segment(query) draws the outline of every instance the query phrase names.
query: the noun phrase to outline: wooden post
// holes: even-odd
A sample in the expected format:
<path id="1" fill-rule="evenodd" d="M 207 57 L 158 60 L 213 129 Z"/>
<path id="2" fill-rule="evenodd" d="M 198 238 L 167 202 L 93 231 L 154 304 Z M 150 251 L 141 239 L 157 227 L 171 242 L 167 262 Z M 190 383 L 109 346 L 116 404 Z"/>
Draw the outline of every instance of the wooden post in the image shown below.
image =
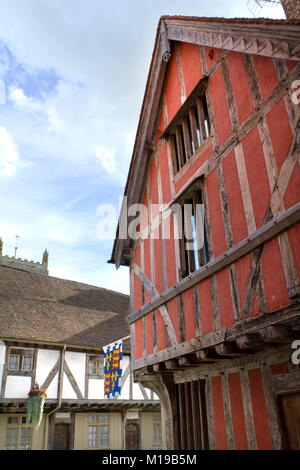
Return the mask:
<path id="1" fill-rule="evenodd" d="M 178 384 L 178 396 L 179 412 L 179 416 L 180 438 L 180 444 L 181 450 L 185 450 L 187 449 L 187 445 L 186 424 L 186 412 L 185 401 L 184 384 Z"/>
<path id="2" fill-rule="evenodd" d="M 200 407 L 198 386 L 198 382 L 194 381 L 192 382 L 191 383 L 191 403 L 192 407 L 193 427 L 193 432 L 194 444 L 193 449 L 197 449 L 201 450 L 202 448 L 201 437 L 201 414 Z"/>

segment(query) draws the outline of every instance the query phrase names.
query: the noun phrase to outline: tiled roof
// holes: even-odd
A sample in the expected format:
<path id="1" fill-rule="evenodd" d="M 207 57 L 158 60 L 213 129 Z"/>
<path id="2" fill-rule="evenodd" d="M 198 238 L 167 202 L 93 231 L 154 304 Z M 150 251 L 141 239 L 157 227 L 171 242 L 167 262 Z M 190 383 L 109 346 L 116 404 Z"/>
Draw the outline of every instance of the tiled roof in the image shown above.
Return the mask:
<path id="1" fill-rule="evenodd" d="M 51 342 L 76 346 L 100 347 L 129 335 L 129 330 L 126 320 L 129 310 L 129 296 L 113 291 L 72 281 L 65 280 L 44 275 L 30 273 L 0 266 L 0 338 L 23 340 Z M 128 351 L 129 342 L 124 345 Z"/>

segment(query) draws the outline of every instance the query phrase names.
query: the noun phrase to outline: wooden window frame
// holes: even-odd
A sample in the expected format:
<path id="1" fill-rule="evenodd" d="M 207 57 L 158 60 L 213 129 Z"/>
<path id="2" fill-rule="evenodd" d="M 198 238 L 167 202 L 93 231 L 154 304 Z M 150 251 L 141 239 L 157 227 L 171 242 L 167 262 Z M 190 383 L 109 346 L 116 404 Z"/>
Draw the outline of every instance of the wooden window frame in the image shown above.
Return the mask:
<path id="1" fill-rule="evenodd" d="M 7 450 L 31 450 L 32 448 L 33 429 L 32 425 L 26 425 L 26 416 L 14 415 L 7 415 L 5 438 L 4 445 L 4 449 Z M 7 449 L 7 433 L 8 429 L 16 429 L 17 431 L 16 444 L 16 448 L 14 449 Z M 27 449 L 20 449 L 20 446 L 22 429 L 23 429 L 27 432 L 31 431 L 30 432 L 30 439 L 29 448 Z M 14 423 L 8 423 L 9 419 L 13 419 L 14 418 L 18 421 Z"/>
<path id="2" fill-rule="evenodd" d="M 96 427 L 96 445 L 95 447 L 89 446 L 89 437 L 88 438 L 88 449 L 91 450 L 99 450 L 108 449 L 108 451 L 111 447 L 111 424 L 110 415 L 108 414 L 99 413 L 95 414 L 89 414 L 88 417 L 88 429 L 87 431 L 89 436 L 89 427 Z M 107 435 L 108 445 L 104 446 L 100 446 L 100 437 L 101 427 L 105 427 L 104 426 L 108 427 Z M 96 422 L 89 422 L 89 417 L 95 417 L 97 418 Z M 101 417 L 106 417 L 108 418 L 107 422 L 102 422 L 101 424 Z"/>
<path id="3" fill-rule="evenodd" d="M 29 354 L 24 354 L 23 353 L 22 358 L 21 370 L 24 371 L 28 372 L 33 370 L 33 362 L 34 358 L 33 355 Z M 31 358 L 31 365 L 30 369 L 24 369 L 24 358 L 26 357 Z"/>
<path id="4" fill-rule="evenodd" d="M 88 371 L 87 370 L 89 379 L 90 378 L 99 379 L 104 379 L 104 359 L 101 355 L 93 354 L 89 354 L 88 357 L 87 365 Z M 90 362 L 94 362 L 95 360 L 96 364 L 96 373 L 94 374 L 90 373 Z M 101 362 L 102 363 L 102 369 L 101 367 Z"/>
<path id="5" fill-rule="evenodd" d="M 179 244 L 180 266 L 180 280 L 186 277 L 191 273 L 199 269 L 209 262 L 209 254 L 207 234 L 206 228 L 208 221 L 205 213 L 204 212 L 203 225 L 204 230 L 203 235 L 203 245 L 200 249 L 192 250 L 187 250 L 186 245 L 187 241 L 185 237 L 185 214 L 183 209 L 185 204 L 190 204 L 194 207 L 192 214 L 195 218 L 197 204 L 204 204 L 203 199 L 203 183 L 204 185 L 203 176 L 192 183 L 179 197 L 174 200 L 173 204 L 179 204 L 182 208 L 182 215 L 177 222 L 183 224 L 179 228 L 179 232 L 183 236 L 178 240 Z M 196 239 L 200 236 L 196 232 Z"/>
<path id="6" fill-rule="evenodd" d="M 207 78 L 203 78 L 196 86 L 165 130 L 161 136 L 167 140 L 169 144 L 172 161 L 174 176 L 183 168 L 202 146 L 211 133 L 210 126 L 210 121 L 206 97 Z"/>
<path id="7" fill-rule="evenodd" d="M 8 371 L 13 372 L 19 372 L 20 368 L 20 362 L 21 356 L 20 354 L 12 353 L 10 352 L 8 356 Z M 18 359 L 18 363 L 17 368 L 14 368 L 10 367 L 11 363 L 11 358 L 12 356 L 16 356 Z"/>
<path id="8" fill-rule="evenodd" d="M 35 358 L 35 354 L 33 350 L 31 348 L 30 350 L 15 348 L 11 347 L 8 353 L 7 360 L 7 371 L 8 375 L 20 375 L 31 376 L 34 370 Z M 18 368 L 16 369 L 10 368 L 10 357 L 12 356 L 18 356 Z M 23 367 L 24 357 L 31 357 L 31 368 L 29 369 L 24 369 Z"/>
<path id="9" fill-rule="evenodd" d="M 152 445 L 153 447 L 157 447 L 161 446 L 163 442 L 162 439 L 162 430 L 161 415 L 159 414 L 152 414 Z M 154 434 L 155 436 L 154 429 L 154 425 L 157 424 L 159 425 L 159 428 L 160 440 L 156 442 L 154 440 Z"/>

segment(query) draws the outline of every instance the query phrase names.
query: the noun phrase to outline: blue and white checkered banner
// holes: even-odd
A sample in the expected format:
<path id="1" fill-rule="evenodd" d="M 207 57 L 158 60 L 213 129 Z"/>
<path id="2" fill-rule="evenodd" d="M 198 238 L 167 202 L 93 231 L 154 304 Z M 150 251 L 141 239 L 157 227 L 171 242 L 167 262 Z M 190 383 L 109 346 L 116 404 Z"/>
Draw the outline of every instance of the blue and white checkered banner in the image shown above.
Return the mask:
<path id="1" fill-rule="evenodd" d="M 122 339 L 103 347 L 104 357 L 104 373 L 105 377 L 104 386 L 104 394 L 106 398 L 117 398 L 121 393 L 122 364 Z"/>

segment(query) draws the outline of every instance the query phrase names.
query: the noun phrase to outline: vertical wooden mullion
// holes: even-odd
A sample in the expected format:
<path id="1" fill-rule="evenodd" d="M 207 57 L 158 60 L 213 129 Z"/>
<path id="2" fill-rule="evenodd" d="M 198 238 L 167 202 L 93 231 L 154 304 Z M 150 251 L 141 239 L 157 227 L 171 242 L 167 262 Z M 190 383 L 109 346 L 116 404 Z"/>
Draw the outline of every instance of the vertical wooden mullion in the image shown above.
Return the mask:
<path id="1" fill-rule="evenodd" d="M 175 174 L 179 171 L 180 167 L 180 162 L 179 162 L 177 150 L 176 145 L 176 139 L 175 135 L 170 135 L 168 141 L 171 154 L 172 165 L 174 174 Z"/>
<path id="2" fill-rule="evenodd" d="M 185 401 L 184 384 L 178 384 L 179 407 L 180 432 L 181 448 L 181 450 L 187 450 L 187 444 L 186 423 L 186 410 Z"/>
<path id="3" fill-rule="evenodd" d="M 195 149 L 196 151 L 199 147 L 199 143 L 197 129 L 197 125 L 195 113 L 194 108 L 191 108 L 189 111 L 189 116 L 191 129 L 192 137 Z"/>
<path id="4" fill-rule="evenodd" d="M 201 450 L 202 447 L 201 442 L 200 416 L 200 409 L 198 397 L 198 386 L 197 382 L 193 381 L 192 383 L 191 381 L 191 403 L 192 407 L 193 429 L 193 434 L 194 442 L 193 449 L 196 450 Z"/>
<path id="5" fill-rule="evenodd" d="M 208 261 L 212 259 L 214 255 L 213 250 L 213 243 L 211 230 L 210 221 L 209 207 L 208 202 L 208 198 L 206 185 L 205 178 L 202 182 L 201 194 L 202 202 L 203 204 L 204 202 L 204 216 L 205 234 L 207 242 L 207 255 Z"/>
<path id="6" fill-rule="evenodd" d="M 190 383 L 185 383 L 184 386 L 185 398 L 186 420 L 186 425 L 187 445 L 187 449 L 185 450 L 193 450 L 193 420 L 192 416 L 191 399 L 190 387 Z"/>
<path id="7" fill-rule="evenodd" d="M 213 395 L 212 388 L 212 382 L 210 377 L 207 377 L 205 383 L 205 391 L 206 409 L 206 413 L 208 425 L 208 434 L 209 450 L 215 450 L 216 448 L 215 426 L 214 415 Z M 202 398 L 202 393 L 201 395 L 201 400 Z"/>
<path id="8" fill-rule="evenodd" d="M 178 155 L 179 165 L 180 168 L 184 166 L 185 163 L 184 158 L 183 149 L 183 145 L 180 128 L 181 127 L 177 126 L 175 131 L 176 135 L 177 154 Z"/>
<path id="9" fill-rule="evenodd" d="M 192 240 L 188 239 L 188 241 L 184 235 L 185 245 L 184 247 L 188 263 L 188 273 L 190 273 L 195 271 L 195 265 L 194 250 L 187 249 L 186 244 L 189 243 L 193 243 L 193 237 Z M 187 225 L 190 225 L 190 229 L 192 230 L 192 222 L 191 218 L 192 214 L 191 213 L 186 211 L 184 207 L 184 229 Z M 186 199 L 185 204 L 190 204 L 192 200 L 187 200 Z M 187 218 L 189 215 L 190 219 L 188 220 Z"/>
<path id="10" fill-rule="evenodd" d="M 184 306 L 182 296 L 180 293 L 177 297 L 177 301 L 179 317 L 179 326 L 180 342 L 185 342 L 186 338 L 186 328 L 184 312 Z"/>
<path id="11" fill-rule="evenodd" d="M 187 160 L 191 157 L 192 153 L 192 148 L 190 136 L 187 119 L 185 117 L 182 121 L 182 125 L 184 140 L 184 145 L 186 157 Z"/>
<path id="12" fill-rule="evenodd" d="M 188 267 L 186 255 L 185 245 L 184 226 L 184 221 L 182 218 L 181 222 L 182 226 L 181 238 L 177 241 L 179 242 L 180 260 L 180 275 L 181 279 L 185 277 L 187 274 Z M 179 220 L 178 223 L 180 222 Z"/>
<path id="13" fill-rule="evenodd" d="M 175 403 L 176 409 L 175 407 L 176 412 L 176 416 L 175 414 L 176 419 L 177 431 L 178 441 L 177 446 L 178 444 L 178 450 L 182 450 L 181 435 L 181 429 L 180 410 L 179 390 L 179 384 L 175 384 L 174 389 Z"/>
<path id="14" fill-rule="evenodd" d="M 205 264 L 204 250 L 204 232 L 203 235 L 203 244 L 202 248 L 199 248 L 198 242 L 199 234 L 199 229 L 201 228 L 196 226 L 196 231 L 197 237 L 196 235 L 197 241 L 197 253 L 199 266 L 201 266 Z M 195 225 L 196 223 L 196 219 L 197 209 L 196 209 L 198 204 L 201 204 L 201 200 L 199 192 L 195 192 L 193 195 L 193 204 L 195 220 Z"/>
<path id="15" fill-rule="evenodd" d="M 203 103 L 200 97 L 199 96 L 196 100 L 196 101 L 198 116 L 200 130 L 201 140 L 201 144 L 207 138 L 207 134 L 205 126 L 205 115 Z"/>
<path id="16" fill-rule="evenodd" d="M 195 264 L 194 251 L 192 250 L 186 250 L 187 254 L 188 262 L 188 273 L 194 272 L 195 270 Z"/>
<path id="17" fill-rule="evenodd" d="M 201 446 L 202 450 L 204 450 L 209 449 L 208 422 L 207 408 L 206 397 L 206 387 L 205 380 L 198 380 L 197 385 L 198 383 L 198 395 L 200 415 L 201 440 Z M 214 434 L 213 431 L 212 429 L 212 434 Z"/>

